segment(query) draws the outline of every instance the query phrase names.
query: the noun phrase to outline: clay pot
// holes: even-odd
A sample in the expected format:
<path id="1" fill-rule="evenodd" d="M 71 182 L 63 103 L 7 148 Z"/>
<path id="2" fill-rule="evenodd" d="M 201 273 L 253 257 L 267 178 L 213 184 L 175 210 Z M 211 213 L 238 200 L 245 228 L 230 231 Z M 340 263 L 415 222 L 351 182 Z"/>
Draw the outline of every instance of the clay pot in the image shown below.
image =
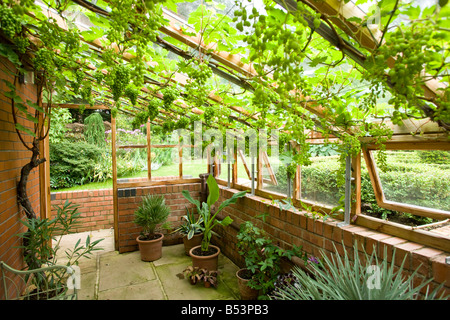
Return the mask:
<path id="1" fill-rule="evenodd" d="M 157 233 L 155 234 L 160 236 L 156 239 L 152 240 L 139 240 L 140 236 L 138 236 L 136 240 L 138 244 L 142 261 L 146 261 L 148 262 L 158 260 L 162 255 L 162 244 L 164 236 L 162 233 Z"/>
<path id="2" fill-rule="evenodd" d="M 238 285 L 240 293 L 241 299 L 242 300 L 255 300 L 257 299 L 259 294 L 259 290 L 255 289 L 252 288 L 248 286 L 248 282 L 251 280 L 244 277 L 243 277 L 247 269 L 244 268 L 237 271 L 236 274 L 238 281 Z"/>
<path id="3" fill-rule="evenodd" d="M 204 233 L 199 233 L 201 234 L 194 234 L 194 236 L 190 239 L 187 238 L 187 236 L 184 236 L 183 239 L 184 246 L 186 255 L 189 255 L 189 252 L 193 247 L 201 245 L 203 234 Z"/>
<path id="4" fill-rule="evenodd" d="M 204 269 L 212 271 L 214 270 L 218 270 L 218 259 L 220 252 L 220 248 L 216 246 L 212 245 L 208 247 L 213 250 L 210 251 L 216 251 L 210 255 L 204 255 L 206 256 L 196 254 L 197 249 L 200 253 L 201 249 L 201 245 L 193 247 L 189 252 L 189 255 L 192 257 L 193 267 L 199 267 L 200 269 Z"/>

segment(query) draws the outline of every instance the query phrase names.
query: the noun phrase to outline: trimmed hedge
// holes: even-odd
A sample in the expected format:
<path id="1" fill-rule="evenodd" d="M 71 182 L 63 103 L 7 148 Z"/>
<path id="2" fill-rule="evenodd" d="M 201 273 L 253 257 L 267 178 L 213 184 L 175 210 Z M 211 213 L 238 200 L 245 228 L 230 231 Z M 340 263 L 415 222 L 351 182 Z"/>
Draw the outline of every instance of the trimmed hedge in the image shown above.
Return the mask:
<path id="1" fill-rule="evenodd" d="M 388 166 L 386 172 L 378 171 L 386 198 L 393 201 L 450 211 L 450 167 L 446 164 L 432 164 L 420 163 L 420 157 L 412 151 L 388 155 Z M 302 198 L 315 202 L 336 206 L 344 192 L 344 186 L 338 187 L 336 178 L 339 168 L 338 157 L 322 157 L 313 159 L 313 165 L 302 167 Z M 370 214 L 384 218 L 401 214 L 393 211 L 380 208 L 376 203 L 375 197 L 369 175 L 363 160 L 362 169 L 362 195 L 363 210 Z M 431 222 L 429 218 L 414 217 L 408 214 L 403 214 L 418 224 Z"/>

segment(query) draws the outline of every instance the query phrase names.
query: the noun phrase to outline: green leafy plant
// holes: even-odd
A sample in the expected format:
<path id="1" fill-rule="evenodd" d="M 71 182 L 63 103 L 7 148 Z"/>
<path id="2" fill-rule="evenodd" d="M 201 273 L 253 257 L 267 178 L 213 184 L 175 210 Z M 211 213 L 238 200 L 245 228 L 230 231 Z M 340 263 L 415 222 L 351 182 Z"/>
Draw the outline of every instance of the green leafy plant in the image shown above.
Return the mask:
<path id="1" fill-rule="evenodd" d="M 81 185 L 94 180 L 95 168 L 96 161 L 100 160 L 102 155 L 102 150 L 96 146 L 85 142 L 62 142 L 64 143 L 51 144 L 50 153 L 50 162 L 51 188 L 60 188 L 71 187 L 74 185 Z"/>
<path id="2" fill-rule="evenodd" d="M 212 208 L 218 200 L 220 189 L 213 175 L 209 175 L 207 179 L 207 183 L 209 190 L 209 194 L 206 202 L 201 203 L 190 195 L 189 191 L 183 189 L 182 194 L 186 199 L 197 207 L 197 211 L 203 219 L 203 224 L 202 228 L 203 234 L 201 249 L 204 253 L 208 250 L 212 235 L 213 229 L 216 225 L 227 226 L 232 223 L 233 220 L 228 216 L 221 220 L 217 220 L 217 214 L 229 205 L 237 202 L 237 200 L 245 195 L 247 191 L 242 191 L 235 193 L 231 198 L 224 200 L 213 213 Z"/>
<path id="3" fill-rule="evenodd" d="M 84 121 L 85 128 L 84 129 L 84 134 L 85 138 L 88 143 L 96 145 L 99 147 L 105 146 L 105 128 L 102 116 L 98 113 L 93 113 L 85 118 Z"/>
<path id="4" fill-rule="evenodd" d="M 158 225 L 163 224 L 161 227 L 166 229 L 168 226 L 168 222 L 166 221 L 170 213 L 170 208 L 165 204 L 165 200 L 164 196 L 148 195 L 142 198 L 142 202 L 135 212 L 135 217 L 134 222 L 143 228 L 140 238 L 142 240 L 150 240 L 155 239 L 156 235 L 155 235 Z"/>
<path id="5" fill-rule="evenodd" d="M 211 287 L 209 286 L 217 287 L 218 283 L 218 274 L 220 273 L 216 270 L 208 270 L 197 267 L 189 266 L 181 273 L 176 275 L 181 279 L 187 278 L 193 286 L 199 282 L 203 282 L 205 287 Z"/>
<path id="6" fill-rule="evenodd" d="M 335 252 L 330 256 L 322 252 L 323 260 L 308 265 L 308 270 L 304 270 L 298 267 L 294 267 L 293 272 L 296 281 L 278 287 L 271 295 L 271 299 L 290 300 L 411 300 L 419 298 L 419 294 L 433 279 L 429 279 L 415 286 L 414 285 L 414 276 L 418 273 L 418 268 L 408 277 L 404 277 L 404 265 L 406 256 L 399 268 L 387 260 L 387 247 L 384 252 L 384 259 L 380 261 L 376 255 L 375 251 L 370 255 L 365 252 L 361 260 L 356 242 L 353 248 L 353 255 L 352 260 L 346 250 L 342 255 L 335 247 Z M 438 295 L 441 285 L 431 291 L 426 290 L 425 299 L 445 299 L 444 294 Z M 391 260 L 395 262 L 395 248 Z"/>
<path id="7" fill-rule="evenodd" d="M 209 287 L 212 286 L 215 288 L 217 288 L 218 282 L 218 277 L 219 271 L 215 270 L 209 270 L 203 269 L 203 271 L 201 275 L 201 281 L 203 281 L 205 287 Z"/>
<path id="8" fill-rule="evenodd" d="M 306 263 L 307 259 L 307 255 L 303 252 L 301 248 L 294 246 L 292 250 L 285 250 L 275 245 L 270 238 L 266 235 L 264 231 L 257 227 L 249 220 L 242 224 L 239 232 L 237 236 L 237 245 L 239 254 L 244 257 L 245 267 L 250 273 L 250 277 L 249 286 L 255 289 L 262 290 L 263 296 L 272 290 L 281 269 L 281 261 L 284 257 L 288 259 L 295 255 L 301 257 Z"/>
<path id="9" fill-rule="evenodd" d="M 29 269 L 37 269 L 46 266 L 51 266 L 59 264 L 58 257 L 58 253 L 61 248 L 60 244 L 62 239 L 62 235 L 72 233 L 74 228 L 80 224 L 80 218 L 81 214 L 78 210 L 80 206 L 67 201 L 61 206 L 55 206 L 56 210 L 56 215 L 53 219 L 45 218 L 37 218 L 22 220 L 20 221 L 29 229 L 25 232 L 17 235 L 22 239 L 22 245 L 18 247 L 24 249 L 24 259 Z M 103 250 L 97 246 L 103 239 L 92 241 L 88 235 L 83 245 L 80 238 L 76 243 L 72 249 L 68 249 L 64 252 L 67 258 L 66 263 L 67 266 L 78 265 L 79 260 L 83 257 L 90 258 L 94 251 Z M 39 282 L 40 277 L 36 277 L 36 285 L 40 288 L 45 282 Z M 50 244 L 53 239 L 53 245 Z"/>
<path id="10" fill-rule="evenodd" d="M 178 277 L 182 278 L 186 277 L 192 285 L 194 285 L 199 281 L 201 281 L 202 275 L 204 269 L 200 269 L 199 267 L 188 266 L 184 271 L 183 269 L 183 273 L 179 274 L 178 273 Z"/>

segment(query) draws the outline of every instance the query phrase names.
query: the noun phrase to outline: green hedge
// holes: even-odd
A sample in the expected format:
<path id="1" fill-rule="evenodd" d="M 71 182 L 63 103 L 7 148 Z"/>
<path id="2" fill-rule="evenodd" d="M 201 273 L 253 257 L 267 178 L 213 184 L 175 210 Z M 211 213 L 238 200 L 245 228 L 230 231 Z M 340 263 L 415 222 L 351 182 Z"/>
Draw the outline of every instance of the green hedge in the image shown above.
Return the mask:
<path id="1" fill-rule="evenodd" d="M 95 165 L 97 161 L 101 158 L 102 150 L 96 146 L 85 142 L 65 142 L 63 143 L 50 144 L 50 176 L 51 188 L 64 188 L 71 187 L 75 185 L 81 185 L 93 181 Z"/>
<path id="2" fill-rule="evenodd" d="M 420 157 L 411 151 L 399 154 L 389 155 L 387 172 L 378 171 L 386 198 L 393 201 L 450 211 L 450 170 L 446 164 L 428 164 L 420 162 Z M 344 186 L 338 187 L 336 178 L 339 168 L 337 157 L 314 158 L 313 164 L 302 167 L 302 198 L 315 202 L 336 206 L 344 192 Z M 362 202 L 367 213 L 385 218 L 398 213 L 378 207 L 376 201 L 369 175 L 363 160 L 362 171 Z M 407 215 L 409 219 L 415 219 L 417 223 L 429 222 L 429 219 L 423 219 Z M 279 183 L 283 184 L 283 175 L 277 175 Z"/>

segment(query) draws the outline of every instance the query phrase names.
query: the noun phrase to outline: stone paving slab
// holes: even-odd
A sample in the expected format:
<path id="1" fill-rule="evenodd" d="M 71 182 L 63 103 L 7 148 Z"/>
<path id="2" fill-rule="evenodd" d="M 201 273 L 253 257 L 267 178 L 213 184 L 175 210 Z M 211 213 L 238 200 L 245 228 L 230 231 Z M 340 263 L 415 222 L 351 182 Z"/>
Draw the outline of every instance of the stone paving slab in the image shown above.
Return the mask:
<path id="1" fill-rule="evenodd" d="M 80 259 L 79 264 L 81 275 L 81 287 L 78 293 L 79 300 L 222 300 L 239 299 L 235 274 L 238 269 L 225 255 L 219 254 L 219 283 L 218 288 L 206 288 L 201 284 L 191 285 L 187 279 L 181 279 L 177 276 L 188 266 L 192 264 L 191 258 L 185 254 L 183 244 L 163 247 L 163 254 L 161 258 L 153 262 L 147 262 L 141 261 L 139 251 L 120 254 L 111 246 L 111 240 L 114 236 L 110 230 L 89 233 L 95 239 L 105 237 L 104 250 L 96 252 L 91 259 Z M 66 236 L 61 243 L 61 253 L 67 248 L 72 248 L 79 237 L 85 238 L 88 233 Z"/>

